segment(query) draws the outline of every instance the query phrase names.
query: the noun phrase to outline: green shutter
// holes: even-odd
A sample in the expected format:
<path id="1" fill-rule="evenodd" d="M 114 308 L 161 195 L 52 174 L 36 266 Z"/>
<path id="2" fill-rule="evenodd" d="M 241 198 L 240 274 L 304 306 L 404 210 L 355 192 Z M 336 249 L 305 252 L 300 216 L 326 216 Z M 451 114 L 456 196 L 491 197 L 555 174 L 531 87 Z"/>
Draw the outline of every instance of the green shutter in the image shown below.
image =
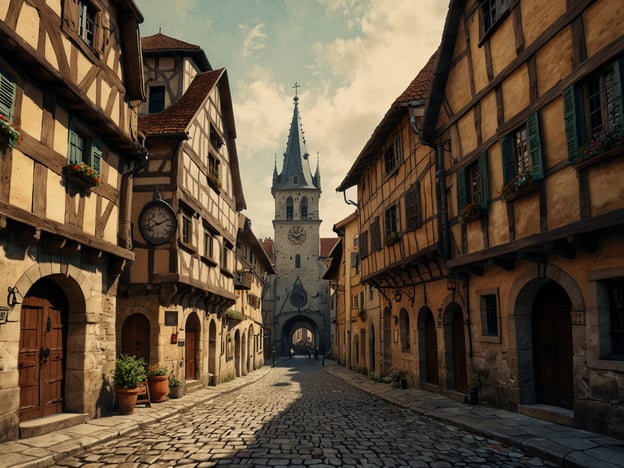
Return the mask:
<path id="1" fill-rule="evenodd" d="M 458 212 L 460 213 L 463 211 L 467 204 L 466 179 L 466 175 L 465 168 L 462 168 L 456 171 L 457 192 Z"/>
<path id="2" fill-rule="evenodd" d="M 70 164 L 82 162 L 82 139 L 75 130 L 71 121 L 68 132 L 68 161 Z"/>
<path id="3" fill-rule="evenodd" d="M 508 183 L 516 174 L 512 146 L 512 140 L 511 136 L 505 136 L 500 140 L 501 152 L 502 156 L 503 176 L 503 183 Z"/>
<path id="4" fill-rule="evenodd" d="M 16 95 L 16 83 L 7 77 L 4 73 L 0 71 L 0 114 L 4 116 L 9 120 L 12 120 L 13 116 L 13 112 L 15 99 Z"/>
<path id="5" fill-rule="evenodd" d="M 624 123 L 624 81 L 622 78 L 624 75 L 624 56 L 614 63 L 614 77 L 613 104 L 617 108 L 613 111 L 615 115 L 614 122 L 613 121 L 614 127 L 622 126 Z"/>
<path id="6" fill-rule="evenodd" d="M 480 173 L 482 199 L 480 201 L 480 205 L 482 209 L 487 210 L 489 206 L 489 186 L 487 166 L 487 152 L 482 152 L 479 156 L 478 163 L 479 175 Z"/>
<path id="7" fill-rule="evenodd" d="M 544 175 L 542 149 L 539 122 L 539 114 L 536 112 L 528 116 L 526 123 L 527 138 L 528 148 L 531 159 L 531 172 L 532 178 L 536 180 L 544 178 Z"/>
<path id="8" fill-rule="evenodd" d="M 90 165 L 98 174 L 100 174 L 102 153 L 102 145 L 100 139 L 93 139 L 91 146 Z"/>
<path id="9" fill-rule="evenodd" d="M 563 93 L 564 115 L 564 119 L 567 142 L 568 154 L 568 160 L 573 161 L 577 155 L 578 149 L 584 142 L 584 134 L 579 124 L 580 116 L 579 108 L 580 102 L 579 89 L 575 86 L 566 88 Z"/>

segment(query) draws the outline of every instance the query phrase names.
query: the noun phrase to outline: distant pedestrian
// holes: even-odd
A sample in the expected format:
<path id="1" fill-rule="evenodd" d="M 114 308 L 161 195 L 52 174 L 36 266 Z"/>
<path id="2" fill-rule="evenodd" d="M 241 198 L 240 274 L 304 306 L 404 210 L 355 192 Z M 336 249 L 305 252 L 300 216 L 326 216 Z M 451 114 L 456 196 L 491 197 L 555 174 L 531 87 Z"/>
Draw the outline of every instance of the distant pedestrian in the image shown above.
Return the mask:
<path id="1" fill-rule="evenodd" d="M 295 354 L 294 349 L 291 347 L 289 351 L 290 353 L 290 357 L 291 359 L 294 358 Z"/>

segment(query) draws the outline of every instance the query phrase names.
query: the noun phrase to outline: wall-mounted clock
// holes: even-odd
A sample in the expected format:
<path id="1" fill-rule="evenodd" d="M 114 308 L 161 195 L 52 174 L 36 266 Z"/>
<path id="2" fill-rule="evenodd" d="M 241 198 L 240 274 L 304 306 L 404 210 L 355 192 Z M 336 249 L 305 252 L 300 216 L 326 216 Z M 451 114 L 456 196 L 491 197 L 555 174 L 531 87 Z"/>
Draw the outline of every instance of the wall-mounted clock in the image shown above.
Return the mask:
<path id="1" fill-rule="evenodd" d="M 289 229 L 288 234 L 288 238 L 291 243 L 295 245 L 300 245 L 304 243 L 306 239 L 306 233 L 303 227 L 299 225 L 295 225 Z"/>
<path id="2" fill-rule="evenodd" d="M 145 204 L 139 215 L 138 222 L 138 226 L 142 236 L 150 245 L 162 245 L 168 242 L 176 232 L 178 224 L 176 214 L 172 207 L 165 201 L 160 198 L 157 194 L 155 199 Z"/>

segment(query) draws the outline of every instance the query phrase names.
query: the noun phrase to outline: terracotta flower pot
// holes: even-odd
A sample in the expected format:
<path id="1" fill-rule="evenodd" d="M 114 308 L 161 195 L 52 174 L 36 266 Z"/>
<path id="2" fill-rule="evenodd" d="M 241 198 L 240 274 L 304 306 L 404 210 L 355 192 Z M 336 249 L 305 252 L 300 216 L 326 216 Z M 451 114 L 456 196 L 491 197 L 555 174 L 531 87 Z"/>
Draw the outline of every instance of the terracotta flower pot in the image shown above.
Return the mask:
<path id="1" fill-rule="evenodd" d="M 116 387 L 115 390 L 116 391 L 117 403 L 119 408 L 120 414 L 125 415 L 132 414 L 136 404 L 138 396 L 139 390 L 138 388 L 132 388 L 132 389 L 121 387 Z"/>
<path id="2" fill-rule="evenodd" d="M 148 384 L 151 402 L 162 402 L 167 400 L 167 396 L 169 392 L 169 381 L 168 383 L 169 375 L 156 375 L 154 376 L 148 376 Z"/>

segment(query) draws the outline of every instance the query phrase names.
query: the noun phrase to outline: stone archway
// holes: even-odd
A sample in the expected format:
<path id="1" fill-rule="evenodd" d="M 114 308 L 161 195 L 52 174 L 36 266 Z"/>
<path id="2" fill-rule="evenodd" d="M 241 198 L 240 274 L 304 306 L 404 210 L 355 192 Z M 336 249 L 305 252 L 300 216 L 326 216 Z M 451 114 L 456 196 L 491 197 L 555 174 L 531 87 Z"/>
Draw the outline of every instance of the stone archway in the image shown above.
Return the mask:
<path id="1" fill-rule="evenodd" d="M 296 330 L 301 329 L 309 331 L 311 336 L 308 336 L 311 354 L 317 347 L 322 353 L 325 350 L 320 350 L 322 343 L 320 335 L 320 328 L 316 322 L 309 317 L 302 315 L 296 315 L 285 322 L 281 329 L 281 348 L 279 351 L 279 356 L 285 356 L 289 355 L 289 350 L 292 345 L 293 340 Z M 300 346 L 295 345 L 295 352 L 299 354 L 307 352 L 306 347 L 306 343 L 302 343 Z"/>
<path id="2" fill-rule="evenodd" d="M 550 284 L 555 284 L 560 287 L 569 301 L 568 308 L 570 315 L 574 313 L 584 316 L 585 308 L 583 297 L 580 289 L 573 278 L 561 269 L 553 265 L 549 265 L 536 268 L 518 277 L 510 290 L 508 307 L 509 315 L 508 323 L 510 339 L 510 355 L 517 364 L 516 368 L 511 369 L 512 374 L 517 374 L 517 384 L 512 390 L 511 395 L 515 395 L 518 400 L 514 403 L 531 405 L 538 402 L 535 376 L 534 349 L 533 338 L 534 334 L 532 317 L 536 298 L 542 289 Z M 571 341 L 572 363 L 575 359 L 575 353 L 584 353 L 586 349 L 583 325 L 577 327 L 571 325 Z"/>

